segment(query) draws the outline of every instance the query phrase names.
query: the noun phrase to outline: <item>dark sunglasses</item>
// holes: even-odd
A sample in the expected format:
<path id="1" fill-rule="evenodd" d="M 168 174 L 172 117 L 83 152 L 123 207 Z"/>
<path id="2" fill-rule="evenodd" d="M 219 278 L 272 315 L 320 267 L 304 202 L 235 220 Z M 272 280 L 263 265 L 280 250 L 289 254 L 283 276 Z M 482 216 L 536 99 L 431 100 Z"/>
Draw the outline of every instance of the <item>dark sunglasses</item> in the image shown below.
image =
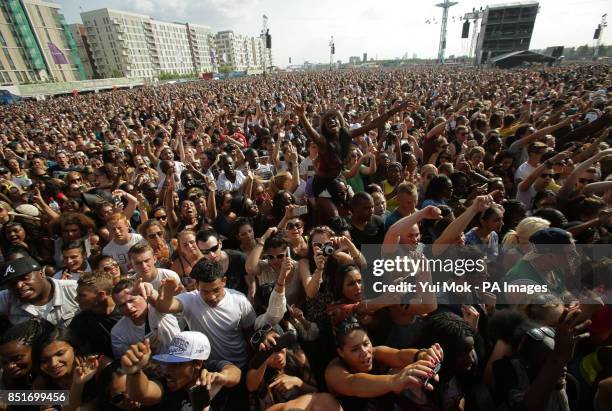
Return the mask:
<path id="1" fill-rule="evenodd" d="M 554 174 L 548 173 L 544 173 L 539 176 L 544 179 L 547 178 L 552 178 L 550 179 L 554 178 Z"/>
<path id="2" fill-rule="evenodd" d="M 204 250 L 205 249 L 201 249 L 201 252 L 206 255 L 207 254 L 216 252 L 219 248 L 220 244 L 218 242 L 216 245 L 211 247 L 211 248 Z"/>
<path id="3" fill-rule="evenodd" d="M 164 235 L 162 231 L 158 231 L 160 232 L 150 233 L 146 236 L 151 239 L 158 237 L 162 238 Z"/>
<path id="4" fill-rule="evenodd" d="M 284 258 L 285 257 L 285 253 L 282 253 L 275 256 L 274 255 L 266 254 L 264 256 L 265 259 L 269 260 L 273 260 L 275 258 L 280 260 Z"/>
<path id="5" fill-rule="evenodd" d="M 167 220 L 167 215 L 163 215 L 161 216 L 155 217 L 156 219 L 161 220 Z"/>
<path id="6" fill-rule="evenodd" d="M 117 268 L 119 268 L 119 264 L 113 261 L 112 263 L 103 267 L 102 266 L 103 271 L 108 273 Z"/>
<path id="7" fill-rule="evenodd" d="M 303 228 L 303 225 L 299 223 L 287 223 L 286 226 L 287 230 L 299 229 Z"/>
<path id="8" fill-rule="evenodd" d="M 272 326 L 268 324 L 266 324 L 263 326 L 253 334 L 250 340 L 251 344 L 253 347 L 257 347 L 260 343 L 264 341 L 267 334 L 272 330 Z"/>

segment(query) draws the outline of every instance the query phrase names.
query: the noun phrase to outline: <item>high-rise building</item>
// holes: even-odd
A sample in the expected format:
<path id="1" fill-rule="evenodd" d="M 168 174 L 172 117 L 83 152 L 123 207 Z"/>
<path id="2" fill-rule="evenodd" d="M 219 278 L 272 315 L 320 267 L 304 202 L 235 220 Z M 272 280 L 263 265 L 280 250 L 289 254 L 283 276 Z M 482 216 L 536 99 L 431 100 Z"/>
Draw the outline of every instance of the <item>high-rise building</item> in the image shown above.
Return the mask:
<path id="1" fill-rule="evenodd" d="M 95 66 L 92 53 L 91 48 L 87 39 L 85 25 L 78 23 L 70 24 L 69 27 L 76 44 L 77 50 L 87 78 L 92 79 L 99 78 L 99 75 Z"/>
<path id="2" fill-rule="evenodd" d="M 507 53 L 517 51 L 528 50 L 539 7 L 538 1 L 521 1 L 521 2 L 502 4 L 487 7 L 484 12 L 481 23 L 481 28 L 478 37 L 476 49 L 476 64 L 484 64 L 491 58 Z"/>
<path id="3" fill-rule="evenodd" d="M 17 84 L 26 82 L 47 81 L 54 81 L 63 82 L 86 79 L 86 74 L 78 53 L 76 43 L 63 15 L 59 12 L 60 8 L 58 4 L 46 1 L 36 0 L 2 0 L 0 4 L 0 46 L 3 50 L 0 54 L 0 84 Z"/>

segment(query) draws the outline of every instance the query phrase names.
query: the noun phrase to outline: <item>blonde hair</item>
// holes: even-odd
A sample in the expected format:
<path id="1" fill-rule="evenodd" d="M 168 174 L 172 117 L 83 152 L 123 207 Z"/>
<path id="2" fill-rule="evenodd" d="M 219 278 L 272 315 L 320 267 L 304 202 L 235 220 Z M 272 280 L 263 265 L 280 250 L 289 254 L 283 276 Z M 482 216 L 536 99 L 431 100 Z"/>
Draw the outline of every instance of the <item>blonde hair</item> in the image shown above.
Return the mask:
<path id="1" fill-rule="evenodd" d="M 510 230 L 504 238 L 502 244 L 505 245 L 510 245 L 522 243 L 527 243 L 529 238 L 539 230 L 550 227 L 550 222 L 544 219 L 537 217 L 527 217 L 520 221 L 515 230 Z"/>
<path id="2" fill-rule="evenodd" d="M 279 173 L 272 177 L 269 188 L 270 193 L 272 197 L 279 191 L 285 189 L 284 187 L 286 183 L 292 180 L 292 176 L 290 172 L 286 171 Z"/>

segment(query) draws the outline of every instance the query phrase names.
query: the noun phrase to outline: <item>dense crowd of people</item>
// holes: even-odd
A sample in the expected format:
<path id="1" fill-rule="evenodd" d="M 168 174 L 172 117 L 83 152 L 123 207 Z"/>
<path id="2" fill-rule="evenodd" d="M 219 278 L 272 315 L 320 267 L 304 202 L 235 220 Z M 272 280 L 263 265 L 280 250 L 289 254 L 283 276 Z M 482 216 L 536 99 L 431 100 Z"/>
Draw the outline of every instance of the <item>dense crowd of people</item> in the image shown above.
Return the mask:
<path id="1" fill-rule="evenodd" d="M 605 410 L 612 404 L 612 278 L 609 247 L 612 222 L 612 88 L 610 67 L 604 64 L 514 69 L 419 68 L 322 71 L 164 85 L 30 101 L 0 108 L 0 248 L 3 268 L 0 272 L 0 388 L 4 390 L 69 390 L 66 404 L 42 406 L 48 410 L 424 410 Z M 391 255 L 401 249 L 430 259 L 458 250 L 483 256 L 490 281 L 544 287 L 548 291 L 517 296 L 477 292 L 461 304 L 448 295 L 425 293 L 408 301 L 370 298 L 365 289 L 370 261 L 364 250 L 372 245 Z M 0 404 L 0 409 L 42 409 L 38 406 Z M 416 277 L 431 280 L 438 273 L 421 270 Z M 462 279 L 476 283 L 484 278 L 467 273 Z M 587 245 L 605 253 L 580 252 Z"/>

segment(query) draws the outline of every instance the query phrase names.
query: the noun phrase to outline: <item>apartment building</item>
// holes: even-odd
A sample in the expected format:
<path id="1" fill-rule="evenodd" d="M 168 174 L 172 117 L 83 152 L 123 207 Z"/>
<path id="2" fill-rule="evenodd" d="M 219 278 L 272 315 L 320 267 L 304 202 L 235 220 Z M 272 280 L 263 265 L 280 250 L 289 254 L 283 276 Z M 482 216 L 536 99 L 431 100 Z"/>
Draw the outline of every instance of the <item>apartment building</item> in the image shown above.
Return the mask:
<path id="1" fill-rule="evenodd" d="M 127 12 L 113 10 L 105 8 L 81 13 L 81 17 L 87 33 L 87 39 L 91 48 L 95 66 L 102 78 L 117 77 L 155 77 L 158 73 L 159 57 L 155 55 L 156 46 L 150 19 L 148 16 Z"/>
<path id="2" fill-rule="evenodd" d="M 208 73 L 216 71 L 216 60 L 217 58 L 215 44 L 215 35 L 211 28 L 206 26 L 189 23 L 187 23 L 186 26 L 188 34 L 188 38 L 191 50 L 191 54 L 193 65 L 193 71 L 197 73 Z"/>
<path id="3" fill-rule="evenodd" d="M 0 84 L 6 85 L 42 81 L 57 81 L 61 82 L 81 80 L 87 77 L 79 56 L 74 38 L 60 11 L 60 5 L 51 2 L 38 0 L 2 0 L 0 4 L 0 46 L 3 50 L 0 54 Z"/>
<path id="4" fill-rule="evenodd" d="M 100 77 L 95 66 L 92 53 L 91 48 L 87 39 L 85 26 L 82 24 L 77 23 L 68 25 L 75 41 L 78 54 L 86 74 L 87 79 L 94 79 Z"/>
<path id="5" fill-rule="evenodd" d="M 259 37 L 253 37 L 242 35 L 229 30 L 218 32 L 215 37 L 219 71 L 226 71 L 263 70 L 263 59 L 265 58 L 267 67 L 271 66 L 271 51 L 265 47 L 265 38 Z"/>

